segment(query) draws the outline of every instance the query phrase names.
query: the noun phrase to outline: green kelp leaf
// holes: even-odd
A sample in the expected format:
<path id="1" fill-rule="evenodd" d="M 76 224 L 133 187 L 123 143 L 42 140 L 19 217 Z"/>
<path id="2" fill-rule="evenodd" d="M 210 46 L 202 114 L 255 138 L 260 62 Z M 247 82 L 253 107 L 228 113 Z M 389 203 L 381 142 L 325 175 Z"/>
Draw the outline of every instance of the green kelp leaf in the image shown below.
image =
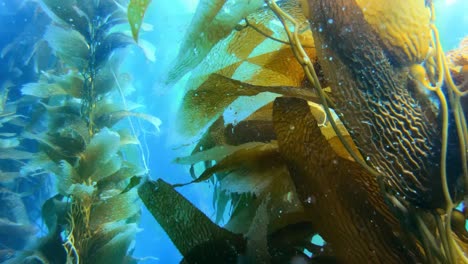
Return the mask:
<path id="1" fill-rule="evenodd" d="M 120 137 L 120 144 L 123 145 L 136 145 L 140 144 L 140 142 L 136 136 L 129 130 L 127 129 L 122 129 L 117 131 L 119 133 Z"/>
<path id="2" fill-rule="evenodd" d="M 62 195 L 67 196 L 71 194 L 71 188 L 73 184 L 82 182 L 79 176 L 76 171 L 71 164 L 64 160 L 63 160 L 61 161 L 60 161 L 58 166 L 56 166 L 56 169 L 52 170 L 56 175 L 58 177 L 57 180 L 57 188 L 58 192 Z"/>
<path id="3" fill-rule="evenodd" d="M 41 98 L 48 98 L 52 96 L 59 95 L 65 95 L 68 93 L 60 87 L 60 85 L 53 83 L 42 83 L 38 82 L 40 83 L 28 83 L 24 85 L 23 86 L 21 90 L 22 94 L 25 95 L 29 95 Z"/>
<path id="4" fill-rule="evenodd" d="M 45 201 L 42 207 L 41 213 L 45 223 L 49 231 L 53 233 L 58 225 L 63 225 L 67 224 L 66 215 L 67 217 L 67 212 L 69 208 L 69 203 L 62 201 L 63 195 L 58 194 Z"/>
<path id="5" fill-rule="evenodd" d="M 32 158 L 34 154 L 34 153 L 29 152 L 15 149 L 10 149 L 6 151 L 0 151 L 0 159 L 17 160 L 27 160 Z"/>
<path id="6" fill-rule="evenodd" d="M 77 5 L 77 3 L 86 2 L 81 0 L 38 0 L 41 7 L 53 21 L 63 26 L 73 28 L 85 36 L 89 36 L 89 23 L 90 23 L 88 14 L 85 14 Z"/>
<path id="7" fill-rule="evenodd" d="M 142 22 L 146 11 L 149 4 L 150 4 L 151 0 L 131 0 L 128 6 L 127 14 L 132 33 L 132 35 L 135 41 L 138 42 L 138 39 L 139 31 L 143 22 Z"/>
<path id="8" fill-rule="evenodd" d="M 128 186 L 127 180 L 134 176 L 140 176 L 145 174 L 145 168 L 139 168 L 134 164 L 129 162 L 123 161 L 120 171 L 119 169 L 116 173 L 100 180 L 97 185 L 100 190 L 121 189 Z"/>
<path id="9" fill-rule="evenodd" d="M 89 50 L 89 46 L 85 38 L 78 31 L 71 29 L 66 29 L 62 27 L 54 25 L 49 25 L 44 35 L 44 39 L 48 42 L 50 47 L 54 50 L 57 55 L 62 61 L 71 66 L 75 67 L 79 70 L 83 70 L 88 63 Z"/>
<path id="10" fill-rule="evenodd" d="M 0 184 L 6 184 L 11 183 L 16 179 L 20 177 L 20 174 L 17 172 L 9 172 L 1 171 L 0 169 Z"/>
<path id="11" fill-rule="evenodd" d="M 118 223 L 123 228 L 114 228 L 118 230 L 111 230 L 110 232 L 102 231 L 103 234 L 96 235 L 97 239 L 93 241 L 93 244 L 97 244 L 97 240 L 98 238 L 100 243 L 107 242 L 102 245 L 96 245 L 97 249 L 92 260 L 88 260 L 90 264 L 109 263 L 128 263 L 126 258 L 130 247 L 135 238 L 138 228 L 136 224 L 124 224 Z"/>
<path id="12" fill-rule="evenodd" d="M 203 0 L 198 4 L 196 12 L 189 28 L 185 36 L 178 54 L 173 65 L 170 70 L 166 82 L 169 85 L 176 83 L 180 78 L 199 64 L 207 55 L 214 46 L 221 40 L 229 35 L 241 19 L 258 9 L 265 3 L 261 0 L 243 0 L 239 1 L 211 0 Z"/>
<path id="13" fill-rule="evenodd" d="M 94 79 L 95 83 L 95 94 L 102 95 L 109 92 L 113 89 L 125 95 L 128 95 L 129 90 L 132 90 L 131 81 L 131 76 L 127 73 L 120 73 L 117 66 L 122 64 L 123 57 L 117 53 L 112 53 L 108 59 L 104 60 L 99 66 Z"/>
<path id="14" fill-rule="evenodd" d="M 110 130 L 104 127 L 100 132 L 94 135 L 86 149 L 82 154 L 79 163 L 79 174 L 85 179 L 92 175 L 99 167 L 104 165 L 117 154 L 117 152 L 120 148 L 120 138 L 119 134 Z"/>
<path id="15" fill-rule="evenodd" d="M 96 54 L 96 65 L 100 65 L 107 62 L 113 51 L 119 48 L 123 48 L 129 45 L 134 43 L 131 37 L 125 34 L 119 32 L 115 32 L 107 35 L 105 37 L 101 42 L 101 44 L 97 47 Z"/>
<path id="16" fill-rule="evenodd" d="M 94 205 L 91 212 L 90 221 L 90 228 L 94 230 L 98 229 L 101 225 L 129 218 L 138 213 L 140 209 L 140 205 L 138 202 L 138 194 L 136 189 L 120 194 L 116 195 L 110 198 L 100 202 Z"/>
<path id="17" fill-rule="evenodd" d="M 25 130 L 22 134 L 23 137 L 28 139 L 37 141 L 40 145 L 43 150 L 49 157 L 51 159 L 57 162 L 61 160 L 68 160 L 75 157 L 73 152 L 70 152 L 70 148 L 57 145 L 53 142 L 54 138 L 50 137 L 47 133 L 36 134 L 26 131 Z"/>
<path id="18" fill-rule="evenodd" d="M 242 235 L 233 233 L 215 224 L 205 215 L 172 187 L 161 179 L 155 182 L 151 181 L 146 182 L 140 186 L 138 192 L 142 200 L 155 219 L 163 228 L 180 252 L 184 257 L 185 263 L 235 263 L 238 256 L 244 252 L 246 246 L 246 242 Z"/>
<path id="19" fill-rule="evenodd" d="M 7 139 L 0 139 L 0 149 L 4 149 L 13 148 L 19 146 L 20 142 L 18 139 L 19 138 L 9 138 Z M 5 151 L 7 150 L 3 150 L 1 151 Z"/>
<path id="20" fill-rule="evenodd" d="M 160 127 L 161 123 L 162 123 L 160 119 L 151 115 L 143 113 L 127 111 L 118 111 L 116 112 L 108 113 L 108 114 L 101 116 L 100 115 L 97 119 L 97 123 L 102 126 L 111 127 L 123 119 L 129 117 L 135 117 L 143 120 L 148 122 L 152 125 L 156 132 L 160 132 Z"/>
<path id="21" fill-rule="evenodd" d="M 106 163 L 100 166 L 95 170 L 93 174 L 89 176 L 92 181 L 97 182 L 115 173 L 120 169 L 122 164 L 122 160 L 119 156 L 115 155 Z"/>
<path id="22" fill-rule="evenodd" d="M 181 108 L 179 110 L 177 119 L 180 130 L 187 135 L 195 135 L 210 122 L 219 117 L 229 105 L 242 96 L 253 96 L 263 92 L 268 92 L 303 98 L 312 101 L 318 101 L 317 97 L 309 90 L 292 87 L 278 87 L 258 86 L 245 83 L 229 78 L 219 74 L 211 74 L 205 82 L 195 90 L 189 90 L 184 96 Z"/>

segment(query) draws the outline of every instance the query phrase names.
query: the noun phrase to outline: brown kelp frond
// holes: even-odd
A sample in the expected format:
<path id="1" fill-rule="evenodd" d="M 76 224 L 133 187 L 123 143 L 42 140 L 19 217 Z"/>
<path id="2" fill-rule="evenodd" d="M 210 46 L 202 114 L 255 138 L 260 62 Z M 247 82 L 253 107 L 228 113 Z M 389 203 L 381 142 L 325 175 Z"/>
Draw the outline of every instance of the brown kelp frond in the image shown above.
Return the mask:
<path id="1" fill-rule="evenodd" d="M 212 122 L 222 114 L 227 107 L 241 96 L 253 96 L 267 92 L 301 97 L 311 101 L 317 101 L 316 97 L 310 90 L 284 86 L 259 86 L 241 82 L 218 74 L 212 74 L 206 81 L 195 90 L 191 90 L 186 93 L 183 100 L 181 108 L 178 113 L 178 125 L 182 128 L 185 134 L 189 135 L 193 135 L 197 133 L 209 123 Z"/>

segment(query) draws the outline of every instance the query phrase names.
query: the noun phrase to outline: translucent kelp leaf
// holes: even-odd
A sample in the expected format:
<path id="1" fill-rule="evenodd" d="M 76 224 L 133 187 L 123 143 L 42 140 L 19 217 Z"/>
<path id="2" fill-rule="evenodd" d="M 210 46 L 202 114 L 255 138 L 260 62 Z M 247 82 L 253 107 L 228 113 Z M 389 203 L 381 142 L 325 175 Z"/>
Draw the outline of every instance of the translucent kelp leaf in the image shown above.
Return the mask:
<path id="1" fill-rule="evenodd" d="M 221 159 L 213 166 L 205 170 L 194 182 L 198 182 L 206 180 L 214 174 L 223 173 L 223 177 L 220 180 L 220 189 L 229 193 L 254 193 L 259 196 L 269 186 L 272 181 L 277 180 L 281 177 L 288 175 L 287 169 L 278 152 L 276 143 L 260 144 L 252 148 L 253 143 L 247 143 L 243 145 L 238 146 L 237 150 L 233 152 Z M 202 154 L 202 152 L 196 154 Z"/>
<path id="2" fill-rule="evenodd" d="M 26 117 L 22 115 L 18 115 L 13 112 L 9 113 L 0 113 L 0 127 L 2 127 L 4 123 L 6 123 L 10 122 L 10 123 L 14 120 L 18 118 L 26 118 Z"/>
<path id="3" fill-rule="evenodd" d="M 128 6 L 127 14 L 131 29 L 134 40 L 138 42 L 138 39 L 139 31 L 143 22 L 142 22 L 147 8 L 151 1 L 152 0 L 131 0 Z"/>
<path id="4" fill-rule="evenodd" d="M 124 161 L 122 163 L 121 169 L 112 175 L 102 179 L 96 184 L 100 190 L 107 190 L 119 188 L 122 189 L 125 184 L 127 180 L 134 176 L 142 175 L 146 172 L 144 168 L 138 168 L 135 164 Z"/>
<path id="5" fill-rule="evenodd" d="M 64 26 L 68 26 L 75 29 L 79 32 L 85 36 L 89 36 L 90 31 L 88 33 L 90 23 L 89 18 L 83 11 L 78 8 L 77 3 L 86 2 L 87 1 L 67 0 L 41 0 L 37 2 L 39 2 L 42 8 L 53 21 Z"/>
<path id="6" fill-rule="evenodd" d="M 82 154 L 79 163 L 79 174 L 85 179 L 91 175 L 101 166 L 105 164 L 116 155 L 120 147 L 120 138 L 119 134 L 110 130 L 104 127 L 100 132 L 94 135 L 86 149 Z"/>
<path id="7" fill-rule="evenodd" d="M 309 90 L 291 87 L 281 86 L 276 87 L 266 86 L 260 86 L 252 85 L 228 78 L 218 74 L 212 74 L 204 83 L 195 90 L 191 90 L 186 93 L 183 99 L 182 105 L 178 113 L 177 121 L 181 131 L 187 135 L 195 135 L 198 131 L 206 126 L 210 122 L 221 115 L 224 112 L 225 108 L 241 96 L 253 96 L 263 92 L 269 92 L 292 96 L 300 97 L 305 99 L 317 101 L 316 96 Z"/>
<path id="8" fill-rule="evenodd" d="M 0 151 L 0 159 L 19 160 L 27 160 L 32 158 L 34 154 L 30 152 L 14 149 L 10 149 L 7 151 Z"/>
<path id="9" fill-rule="evenodd" d="M 49 25 L 44 35 L 44 39 L 48 42 L 50 46 L 61 60 L 67 64 L 74 67 L 79 70 L 83 70 L 88 63 L 89 50 L 89 46 L 85 38 L 78 31 L 71 29 L 67 29 L 57 26 L 53 25 Z"/>
<path id="10" fill-rule="evenodd" d="M 195 153 L 190 156 L 186 157 L 180 157 L 175 159 L 174 162 L 181 164 L 188 164 L 186 165 L 194 164 L 199 162 L 212 160 L 215 161 L 219 161 L 232 154 L 240 150 L 247 150 L 254 149 L 258 147 L 263 145 L 263 143 L 255 142 L 251 142 L 238 146 L 234 146 L 226 145 L 216 146 L 205 151 Z"/>
<path id="11" fill-rule="evenodd" d="M 0 149 L 4 149 L 13 148 L 19 146 L 20 142 L 18 139 L 19 138 L 10 138 L 8 139 L 0 139 Z M 1 150 L 4 151 L 8 151 L 6 150 Z"/>
<path id="12" fill-rule="evenodd" d="M 73 184 L 82 182 L 79 176 L 76 171 L 71 164 L 66 161 L 63 160 L 59 162 L 59 163 L 55 170 L 52 171 L 56 174 L 57 178 L 58 176 L 57 183 L 57 189 L 60 194 L 66 196 L 68 196 L 73 193 L 71 193 L 71 188 Z"/>
<path id="13" fill-rule="evenodd" d="M 124 95 L 127 95 L 134 91 L 130 81 L 132 77 L 127 73 L 120 73 L 118 67 L 122 63 L 123 57 L 118 54 L 120 53 L 111 53 L 107 59 L 103 61 L 97 68 L 94 80 L 95 84 L 95 92 L 100 95 L 107 93 L 113 90 Z"/>
<path id="14" fill-rule="evenodd" d="M 186 263 L 235 263 L 238 256 L 245 251 L 246 242 L 242 236 L 231 232 L 216 225 L 212 221 L 180 194 L 171 186 L 161 180 L 154 182 L 147 181 L 140 187 L 138 192 L 142 200 L 155 219 L 163 228 L 183 256 Z"/>
<path id="15" fill-rule="evenodd" d="M 95 236 L 99 238 L 100 243 L 106 242 L 102 245 L 96 245 L 97 249 L 93 258 L 90 263 L 127 263 L 126 257 L 129 252 L 127 252 L 130 246 L 134 240 L 138 229 L 136 224 L 126 224 L 118 223 L 122 227 L 117 230 L 109 232 L 105 232 L 108 230 L 104 230 L 100 233 L 103 233 Z"/>
<path id="16" fill-rule="evenodd" d="M 107 163 L 103 164 L 96 169 L 89 177 L 93 182 L 98 182 L 103 179 L 115 173 L 121 168 L 122 162 L 121 158 L 119 156 L 115 155 L 114 157 L 110 159 Z"/>
<path id="17" fill-rule="evenodd" d="M 41 98 L 48 98 L 52 96 L 59 95 L 65 95 L 67 94 L 65 90 L 64 90 L 57 84 L 51 83 L 53 84 L 45 83 L 30 83 L 23 85 L 23 86 L 21 90 L 23 95 L 29 95 Z"/>
<path id="18" fill-rule="evenodd" d="M 116 131 L 119 133 L 120 137 L 120 144 L 122 145 L 126 145 L 130 144 L 132 145 L 136 145 L 140 144 L 139 140 L 138 139 L 130 130 L 126 129 L 121 129 L 123 130 Z"/>
<path id="19" fill-rule="evenodd" d="M 137 213 L 140 209 L 139 203 L 137 202 L 138 196 L 136 189 L 124 193 L 116 195 L 110 198 L 100 202 L 94 205 L 91 213 L 90 222 L 90 228 L 95 230 L 104 224 L 121 220 L 129 218 Z"/>
<path id="20" fill-rule="evenodd" d="M 238 24 L 229 36 L 217 43 L 200 65 L 191 72 L 191 78 L 188 82 L 189 89 L 195 89 L 208 78 L 210 74 L 217 73 L 246 83 L 263 86 L 289 86 L 298 87 L 303 86 L 304 72 L 301 65 L 297 61 L 288 44 L 286 43 L 288 39 L 280 23 L 276 23 L 277 19 L 274 13 L 270 11 L 268 7 L 264 7 L 251 14 Z M 308 56 L 313 60 L 316 56 L 314 45 L 310 30 L 304 30 L 309 28 L 308 23 L 297 4 L 293 1 L 282 1 L 278 3 L 284 11 L 293 16 L 300 24 L 299 38 Z"/>
<path id="21" fill-rule="evenodd" d="M 248 0 L 236 1 L 229 1 L 221 0 L 213 1 L 208 0 L 200 2 L 188 31 L 184 38 L 183 43 L 174 64 L 169 71 L 166 82 L 170 85 L 176 82 L 189 71 L 199 64 L 203 60 L 213 47 L 217 43 L 222 39 L 228 36 L 240 20 L 248 15 L 262 6 L 264 2 L 260 0 L 256 0 L 252 1 Z"/>
<path id="22" fill-rule="evenodd" d="M 150 123 L 154 128 L 156 132 L 160 132 L 160 126 L 162 123 L 160 119 L 151 115 L 143 113 L 127 111 L 119 111 L 115 112 L 109 113 L 108 114 L 101 116 L 98 117 L 98 123 L 103 126 L 111 127 L 113 126 L 118 122 L 125 118 L 130 117 L 135 117 L 141 119 Z"/>
<path id="23" fill-rule="evenodd" d="M 17 172 L 9 172 L 1 171 L 0 169 L 0 184 L 6 184 L 11 183 L 16 179 L 20 177 L 20 174 Z"/>
<path id="24" fill-rule="evenodd" d="M 96 58 L 96 65 L 100 65 L 107 62 L 108 59 L 115 50 L 119 48 L 123 48 L 129 45 L 134 43 L 131 37 L 125 34 L 118 32 L 114 32 L 116 33 L 111 33 L 105 36 L 98 46 L 95 53 L 96 55 L 95 60 Z"/>
<path id="25" fill-rule="evenodd" d="M 42 76 L 38 83 L 29 83 L 24 85 L 21 90 L 24 95 L 29 95 L 41 98 L 48 98 L 57 95 L 68 95 L 72 96 L 76 98 L 81 98 L 82 94 L 83 81 L 83 77 L 75 71 L 69 71 L 68 73 L 58 76 L 51 74 L 47 73 Z"/>

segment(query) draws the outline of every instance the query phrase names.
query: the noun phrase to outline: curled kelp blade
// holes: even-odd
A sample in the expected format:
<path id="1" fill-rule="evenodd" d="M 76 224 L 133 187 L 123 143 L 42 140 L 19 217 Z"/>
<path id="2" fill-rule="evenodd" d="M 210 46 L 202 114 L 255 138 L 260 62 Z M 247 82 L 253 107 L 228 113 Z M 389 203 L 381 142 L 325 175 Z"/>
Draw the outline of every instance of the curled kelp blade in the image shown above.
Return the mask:
<path id="1" fill-rule="evenodd" d="M 424 23 L 428 18 L 417 20 L 422 16 L 427 16 L 428 12 L 423 0 L 413 1 L 410 8 L 403 7 L 403 1 L 390 4 L 380 1 L 333 1 L 309 0 L 311 26 L 318 53 L 319 62 L 331 87 L 331 97 L 335 104 L 335 110 L 346 127 L 366 162 L 384 177 L 386 184 L 392 187 L 395 193 L 417 205 L 434 208 L 441 205 L 444 200 L 441 189 L 440 170 L 437 165 L 440 161 L 442 129 L 441 124 L 438 120 L 438 113 L 434 113 L 432 104 L 428 98 L 422 95 L 410 84 L 407 70 L 401 66 L 413 62 L 421 63 L 420 55 L 426 51 L 426 33 L 412 33 L 415 29 L 400 21 L 412 20 L 423 31 L 429 31 L 429 23 Z M 454 187 L 456 175 L 461 175 L 457 170 L 461 168 L 458 156 L 450 160 L 449 184 L 450 188 Z M 397 38 L 390 40 L 392 33 L 386 32 L 383 27 L 379 28 L 379 19 L 384 19 L 382 23 L 386 23 L 402 34 Z M 411 41 L 407 43 L 391 43 L 405 38 L 406 35 Z M 383 8 L 388 10 L 383 16 L 373 15 Z M 400 13 L 398 5 L 405 11 Z M 451 139 L 456 141 L 456 134 Z"/>
<path id="2" fill-rule="evenodd" d="M 175 190 L 172 186 L 162 180 L 154 181 L 147 181 L 140 186 L 138 191 L 141 199 L 157 221 L 161 225 L 182 255 L 184 256 L 184 263 L 202 263 L 217 261 L 225 263 L 236 263 L 238 256 L 245 251 L 246 243 L 245 239 L 240 235 L 232 233 L 220 227 L 215 224 L 192 204 Z"/>
<path id="3" fill-rule="evenodd" d="M 377 179 L 362 168 L 359 164 L 340 157 L 335 152 L 322 134 L 306 102 L 296 98 L 277 98 L 274 105 L 273 119 L 280 152 L 288 166 L 290 174 L 305 210 L 311 215 L 310 220 L 314 229 L 328 242 L 332 245 L 334 254 L 339 262 L 353 263 L 372 262 L 386 262 L 393 263 L 411 261 L 422 259 L 417 248 L 414 244 L 406 244 L 401 234 L 400 225 L 388 208 L 381 195 Z"/>

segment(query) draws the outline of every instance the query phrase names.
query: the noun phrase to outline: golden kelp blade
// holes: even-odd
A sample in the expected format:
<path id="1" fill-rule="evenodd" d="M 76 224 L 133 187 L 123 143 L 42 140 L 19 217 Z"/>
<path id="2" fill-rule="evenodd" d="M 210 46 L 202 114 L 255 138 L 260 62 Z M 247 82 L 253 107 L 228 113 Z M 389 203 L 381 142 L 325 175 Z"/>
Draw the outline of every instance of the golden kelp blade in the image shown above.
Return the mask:
<path id="1" fill-rule="evenodd" d="M 151 2 L 151 0 L 132 0 L 129 4 L 127 12 L 128 20 L 130 24 L 132 35 L 135 41 L 138 42 L 138 38 L 140 27 L 141 29 L 142 21 L 148 6 Z"/>

